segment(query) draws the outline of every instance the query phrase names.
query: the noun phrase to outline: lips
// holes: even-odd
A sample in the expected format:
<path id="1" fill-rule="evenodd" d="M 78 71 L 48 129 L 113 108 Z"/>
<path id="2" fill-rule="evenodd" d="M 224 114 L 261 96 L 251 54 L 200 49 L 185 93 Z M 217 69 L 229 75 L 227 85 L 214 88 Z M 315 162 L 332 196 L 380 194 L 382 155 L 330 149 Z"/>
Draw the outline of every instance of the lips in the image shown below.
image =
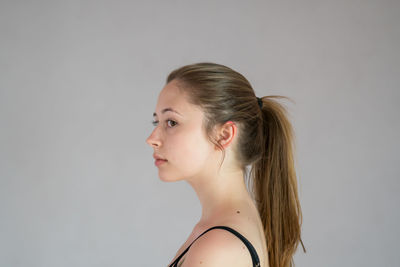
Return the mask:
<path id="1" fill-rule="evenodd" d="M 166 159 L 161 156 L 157 154 L 153 154 L 153 158 L 156 160 L 161 160 L 168 161 Z"/>
<path id="2" fill-rule="evenodd" d="M 157 167 L 167 162 L 167 160 L 157 159 L 156 159 L 154 163 Z"/>
<path id="3" fill-rule="evenodd" d="M 158 154 L 155 154 L 154 152 L 153 157 L 155 160 L 155 162 L 154 162 L 157 167 L 167 162 L 167 160 Z"/>

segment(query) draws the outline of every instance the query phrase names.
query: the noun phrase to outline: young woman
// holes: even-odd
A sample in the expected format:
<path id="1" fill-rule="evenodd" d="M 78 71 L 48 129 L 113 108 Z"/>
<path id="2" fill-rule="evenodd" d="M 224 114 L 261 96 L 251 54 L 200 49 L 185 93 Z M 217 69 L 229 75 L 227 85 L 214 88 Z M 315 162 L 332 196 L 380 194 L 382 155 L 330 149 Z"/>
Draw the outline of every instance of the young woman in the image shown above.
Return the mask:
<path id="1" fill-rule="evenodd" d="M 212 63 L 198 63 L 181 67 L 169 74 L 165 85 L 158 97 L 153 123 L 155 128 L 146 141 L 154 150 L 154 157 L 160 179 L 167 182 L 185 180 L 192 186 L 201 203 L 202 209 L 201 217 L 186 241 L 178 251 L 169 266 L 194 267 L 213 267 L 217 266 L 242 267 L 247 266 L 268 267 L 285 267 L 292 266 L 294 253 L 301 239 L 301 210 L 298 196 L 293 154 L 293 134 L 291 125 L 287 118 L 285 109 L 275 99 L 281 96 L 268 96 L 257 98 L 248 80 L 239 73 L 225 66 Z M 251 195 L 246 186 L 246 176 L 251 189 Z"/>

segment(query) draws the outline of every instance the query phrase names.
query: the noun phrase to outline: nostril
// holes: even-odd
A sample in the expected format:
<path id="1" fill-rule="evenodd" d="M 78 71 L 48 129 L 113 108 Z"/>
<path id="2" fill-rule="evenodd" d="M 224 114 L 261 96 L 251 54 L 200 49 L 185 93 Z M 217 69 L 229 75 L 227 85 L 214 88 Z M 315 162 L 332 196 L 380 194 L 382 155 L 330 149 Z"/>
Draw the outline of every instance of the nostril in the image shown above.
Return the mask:
<path id="1" fill-rule="evenodd" d="M 158 145 L 159 144 L 155 141 L 151 141 L 150 144 L 152 147 L 157 147 Z"/>

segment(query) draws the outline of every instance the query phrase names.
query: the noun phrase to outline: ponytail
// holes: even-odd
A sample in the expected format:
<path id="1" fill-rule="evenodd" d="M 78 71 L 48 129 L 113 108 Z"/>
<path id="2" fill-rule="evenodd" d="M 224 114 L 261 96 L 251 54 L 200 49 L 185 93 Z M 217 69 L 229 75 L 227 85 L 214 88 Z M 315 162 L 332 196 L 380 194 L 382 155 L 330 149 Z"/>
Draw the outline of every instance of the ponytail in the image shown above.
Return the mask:
<path id="1" fill-rule="evenodd" d="M 276 98 L 287 98 L 280 96 L 266 96 L 261 98 L 263 102 L 262 109 L 262 130 L 264 138 L 262 144 L 262 154 L 261 159 L 255 162 L 252 167 L 253 185 L 252 189 L 264 229 L 265 238 L 266 237 L 270 267 L 288 267 L 293 266 L 293 256 L 300 241 L 305 253 L 306 251 L 301 238 L 301 232 L 302 216 L 300 204 L 297 191 L 297 185 L 293 154 L 294 150 L 293 137 L 293 129 L 287 117 L 285 108 L 273 99 Z"/>

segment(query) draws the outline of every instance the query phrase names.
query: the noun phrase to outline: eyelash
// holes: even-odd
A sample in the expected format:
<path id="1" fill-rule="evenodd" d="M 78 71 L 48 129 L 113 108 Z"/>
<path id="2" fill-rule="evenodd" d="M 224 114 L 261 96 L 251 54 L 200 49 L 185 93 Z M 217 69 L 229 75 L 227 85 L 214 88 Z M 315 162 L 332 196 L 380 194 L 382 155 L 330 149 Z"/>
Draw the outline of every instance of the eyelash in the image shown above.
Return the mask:
<path id="1" fill-rule="evenodd" d="M 175 127 L 178 123 L 176 121 L 169 119 L 167 119 L 166 122 L 168 123 L 170 121 L 174 123 L 174 125 L 169 127 L 170 128 L 171 128 Z M 152 121 L 153 126 L 157 126 L 157 125 L 159 121 Z"/>

